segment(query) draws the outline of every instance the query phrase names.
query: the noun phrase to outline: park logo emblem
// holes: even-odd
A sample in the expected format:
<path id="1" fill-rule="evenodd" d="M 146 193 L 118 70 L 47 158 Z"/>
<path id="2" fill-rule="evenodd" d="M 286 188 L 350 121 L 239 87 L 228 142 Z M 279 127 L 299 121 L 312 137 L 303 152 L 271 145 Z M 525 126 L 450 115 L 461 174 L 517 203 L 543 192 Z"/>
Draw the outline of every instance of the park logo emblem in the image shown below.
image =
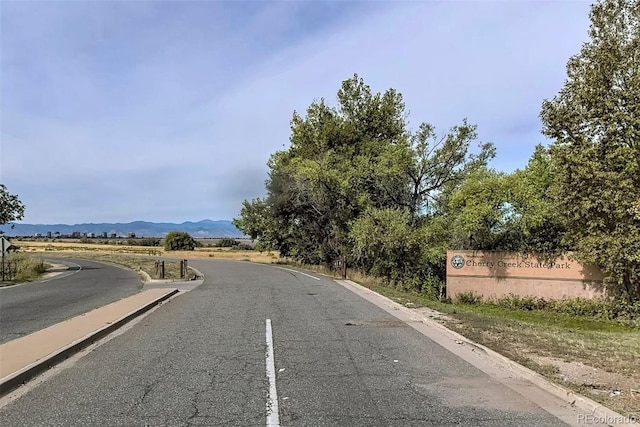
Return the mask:
<path id="1" fill-rule="evenodd" d="M 452 257 L 451 261 L 451 265 L 456 269 L 460 269 L 464 267 L 465 263 L 465 262 L 464 258 L 460 255 L 455 255 L 457 256 Z"/>

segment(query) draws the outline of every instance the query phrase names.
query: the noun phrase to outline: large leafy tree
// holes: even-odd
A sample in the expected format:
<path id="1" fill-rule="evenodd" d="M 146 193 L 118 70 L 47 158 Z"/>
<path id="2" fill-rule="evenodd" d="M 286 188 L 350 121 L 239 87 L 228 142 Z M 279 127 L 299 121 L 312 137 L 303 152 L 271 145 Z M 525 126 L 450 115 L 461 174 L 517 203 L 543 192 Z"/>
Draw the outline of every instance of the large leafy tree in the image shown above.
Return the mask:
<path id="1" fill-rule="evenodd" d="M 597 3 L 591 9 L 590 41 L 584 44 L 580 52 L 569 59 L 567 66 L 567 80 L 557 96 L 543 103 L 541 117 L 544 125 L 543 133 L 554 140 L 551 152 L 557 183 L 556 190 L 557 209 L 561 212 L 567 228 L 566 241 L 574 249 L 578 259 L 598 265 L 608 276 L 609 290 L 632 300 L 640 300 L 640 0 L 605 0 Z"/>
<path id="2" fill-rule="evenodd" d="M 22 219 L 24 215 L 25 207 L 18 197 L 18 196 L 10 193 L 4 184 L 0 184 L 0 225 L 2 225 Z"/>
<path id="3" fill-rule="evenodd" d="M 295 111 L 291 123 L 291 146 L 288 150 L 276 152 L 269 161 L 269 178 L 266 183 L 268 194 L 266 202 L 274 227 L 278 232 L 274 239 L 282 254 L 295 257 L 305 262 L 330 263 L 334 258 L 347 256 L 348 248 L 350 223 L 368 208 L 391 208 L 397 199 L 407 200 L 408 186 L 401 169 L 409 162 L 402 158 L 411 154 L 406 150 L 405 113 L 401 95 L 392 90 L 374 94 L 361 78 L 355 75 L 343 83 L 337 95 L 338 107 L 331 107 L 323 100 L 312 102 L 304 117 Z M 248 220 L 242 212 L 238 223 Z M 245 214 L 252 210 L 245 204 Z M 254 211 L 259 207 L 253 202 Z"/>
<path id="4" fill-rule="evenodd" d="M 396 285 L 422 290 L 425 284 L 443 279 L 447 224 L 437 218 L 442 215 L 438 208 L 471 173 L 485 167 L 494 152 L 492 144 L 480 144 L 476 151 L 470 147 L 477 138 L 475 126 L 466 121 L 439 137 L 431 125 L 423 123 L 415 133 L 407 130 L 407 116 L 402 96 L 393 89 L 374 94 L 361 78 L 356 75 L 342 83 L 337 95 L 337 107 L 331 107 L 322 99 L 311 104 L 303 117 L 295 111 L 291 123 L 291 148 L 274 153 L 270 158 L 266 198 L 244 203 L 240 216 L 234 223 L 247 234 L 270 242 L 284 255 L 309 263 L 329 263 L 337 258 L 348 259 L 349 263 L 386 279 Z"/>

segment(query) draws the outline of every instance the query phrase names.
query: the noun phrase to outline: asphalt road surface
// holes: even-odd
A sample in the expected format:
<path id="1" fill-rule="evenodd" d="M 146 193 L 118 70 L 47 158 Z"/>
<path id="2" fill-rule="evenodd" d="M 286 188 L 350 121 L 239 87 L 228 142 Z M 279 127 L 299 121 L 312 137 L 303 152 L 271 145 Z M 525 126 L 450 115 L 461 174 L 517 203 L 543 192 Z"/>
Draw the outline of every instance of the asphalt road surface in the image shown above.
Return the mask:
<path id="1" fill-rule="evenodd" d="M 280 426 L 563 426 L 559 420 L 374 305 L 328 279 L 271 266 L 229 261 L 192 261 L 207 277 L 203 285 L 166 303 L 123 334 L 97 348 L 0 410 L 2 426 Z"/>
<path id="2" fill-rule="evenodd" d="M 15 286 L 0 288 L 0 344 L 23 336 L 139 292 L 142 286 L 140 279 L 137 273 L 114 266 L 86 260 L 55 259 L 51 258 L 52 262 L 69 265 L 68 271 L 52 279 Z"/>

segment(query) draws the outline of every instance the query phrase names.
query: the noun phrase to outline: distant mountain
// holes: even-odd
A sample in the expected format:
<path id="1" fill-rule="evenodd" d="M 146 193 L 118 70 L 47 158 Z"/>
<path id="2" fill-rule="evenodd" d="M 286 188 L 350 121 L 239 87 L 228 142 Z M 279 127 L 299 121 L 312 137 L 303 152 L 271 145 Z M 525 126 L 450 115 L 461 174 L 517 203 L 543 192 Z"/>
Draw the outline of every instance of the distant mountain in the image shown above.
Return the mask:
<path id="1" fill-rule="evenodd" d="M 0 226 L 0 231 L 4 231 L 7 236 L 34 236 L 38 234 L 46 237 L 48 233 L 64 235 L 70 235 L 75 232 L 81 235 L 92 233 L 97 237 L 102 236 L 104 232 L 109 236 L 115 234 L 120 237 L 126 237 L 131 233 L 135 233 L 136 237 L 164 237 L 169 231 L 181 231 L 189 233 L 193 238 L 221 238 L 225 237 L 236 238 L 247 237 L 233 225 L 231 221 L 225 220 L 203 220 L 198 222 L 185 222 L 181 224 L 169 223 L 159 223 L 140 221 L 136 221 L 129 223 L 90 223 L 69 225 L 65 224 L 28 224 L 16 223 L 13 230 L 9 224 Z"/>

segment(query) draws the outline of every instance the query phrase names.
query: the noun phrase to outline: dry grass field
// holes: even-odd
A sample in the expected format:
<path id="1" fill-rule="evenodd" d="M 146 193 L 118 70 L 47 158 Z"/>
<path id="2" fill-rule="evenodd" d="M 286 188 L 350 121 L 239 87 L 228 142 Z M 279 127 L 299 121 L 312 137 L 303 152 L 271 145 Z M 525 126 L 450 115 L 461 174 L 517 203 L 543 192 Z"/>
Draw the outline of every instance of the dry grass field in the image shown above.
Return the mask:
<path id="1" fill-rule="evenodd" d="M 125 254 L 136 255 L 159 256 L 180 259 L 201 259 L 205 258 L 241 260 L 264 263 L 274 263 L 278 261 L 279 255 L 278 251 L 262 252 L 247 250 L 238 250 L 230 248 L 205 247 L 190 251 L 166 251 L 161 247 L 134 246 L 124 244 L 120 245 L 58 241 L 54 242 L 40 241 L 24 241 L 15 239 L 11 242 L 25 252 L 41 252 L 54 254 L 74 254 L 79 256 L 80 253 L 88 254 L 92 253 L 99 254 Z"/>

